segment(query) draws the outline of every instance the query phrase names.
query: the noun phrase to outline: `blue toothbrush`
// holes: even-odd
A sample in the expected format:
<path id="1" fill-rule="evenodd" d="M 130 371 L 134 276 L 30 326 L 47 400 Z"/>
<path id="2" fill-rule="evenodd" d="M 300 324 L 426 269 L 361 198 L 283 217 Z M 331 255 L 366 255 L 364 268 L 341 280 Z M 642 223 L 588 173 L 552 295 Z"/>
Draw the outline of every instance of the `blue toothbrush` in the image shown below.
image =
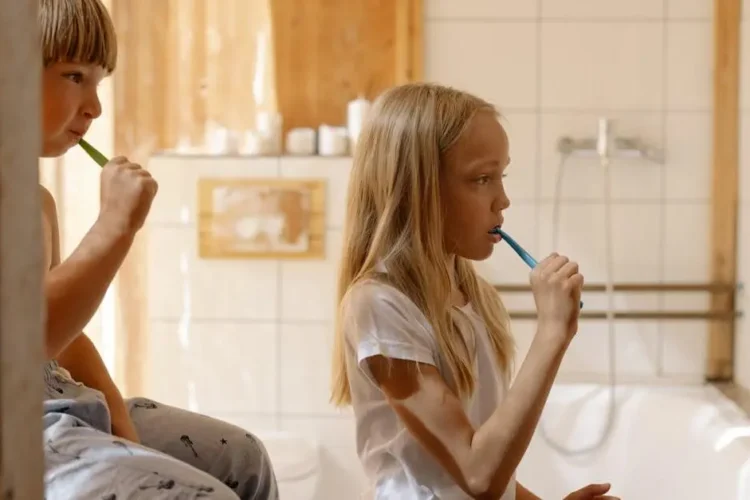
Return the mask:
<path id="1" fill-rule="evenodd" d="M 527 265 L 532 269 L 536 267 L 537 261 L 525 250 L 511 237 L 504 231 L 499 228 L 495 228 L 490 232 L 501 236 L 502 240 L 506 242 Z M 580 301 L 580 308 L 583 308 L 583 301 Z"/>

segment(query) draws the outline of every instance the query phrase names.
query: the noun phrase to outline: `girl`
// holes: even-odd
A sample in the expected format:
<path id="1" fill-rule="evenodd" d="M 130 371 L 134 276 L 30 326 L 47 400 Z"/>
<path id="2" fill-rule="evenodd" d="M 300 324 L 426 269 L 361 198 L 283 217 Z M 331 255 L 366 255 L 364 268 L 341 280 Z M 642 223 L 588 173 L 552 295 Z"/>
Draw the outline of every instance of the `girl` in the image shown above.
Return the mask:
<path id="1" fill-rule="evenodd" d="M 45 366 L 46 395 L 44 405 L 45 499 L 68 499 L 167 498 L 244 499 L 270 500 L 278 498 L 274 473 L 262 442 L 242 429 L 214 419 L 144 399 L 123 400 L 93 344 L 81 330 L 93 316 L 146 217 L 158 188 L 147 171 L 123 158 L 115 158 L 101 172 L 101 210 L 94 225 L 69 258 L 61 262 L 55 201 L 47 191 L 42 189 L 44 224 L 47 314 L 45 344 L 48 361 Z M 117 52 L 113 23 L 100 0 L 41 0 L 40 5 L 40 25 L 43 65 L 42 107 L 43 111 L 42 154 L 49 157 L 59 156 L 75 146 L 101 112 L 96 86 L 115 69 Z"/>
<path id="2" fill-rule="evenodd" d="M 564 354 L 577 329 L 580 293 L 584 281 L 576 263 L 555 252 L 538 264 L 530 278 L 539 318 L 536 337 L 512 387 L 508 388 L 514 352 L 508 314 L 494 289 L 475 273 L 471 261 L 487 259 L 500 239 L 490 231 L 503 224 L 503 212 L 510 204 L 502 181 L 509 162 L 508 140 L 493 106 L 475 96 L 433 84 L 410 84 L 386 91 L 375 103 L 356 150 L 349 191 L 339 283 L 339 305 L 333 361 L 333 403 L 352 406 L 356 417 L 358 454 L 372 483 L 374 499 L 538 499 L 515 481 L 515 471 L 528 446 Z M 591 485 L 569 495 L 568 499 L 604 499 L 609 485 Z"/>

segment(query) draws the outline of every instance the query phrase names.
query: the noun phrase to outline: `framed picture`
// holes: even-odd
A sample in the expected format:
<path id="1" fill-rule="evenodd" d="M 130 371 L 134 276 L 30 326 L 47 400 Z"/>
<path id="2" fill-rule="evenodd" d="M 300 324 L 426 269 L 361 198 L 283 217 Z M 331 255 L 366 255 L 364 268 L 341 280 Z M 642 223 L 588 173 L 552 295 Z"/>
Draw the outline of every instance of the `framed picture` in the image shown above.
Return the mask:
<path id="1" fill-rule="evenodd" d="M 264 178 L 205 178 L 198 181 L 198 222 L 199 254 L 200 258 L 227 259 L 324 259 L 326 186 L 324 180 Z"/>

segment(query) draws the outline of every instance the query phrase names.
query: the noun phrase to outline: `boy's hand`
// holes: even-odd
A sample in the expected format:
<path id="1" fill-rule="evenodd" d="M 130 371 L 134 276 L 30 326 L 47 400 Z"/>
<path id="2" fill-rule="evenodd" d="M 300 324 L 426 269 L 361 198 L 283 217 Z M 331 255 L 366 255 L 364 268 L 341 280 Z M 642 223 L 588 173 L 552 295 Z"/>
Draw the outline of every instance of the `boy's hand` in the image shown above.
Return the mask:
<path id="1" fill-rule="evenodd" d="M 158 189 L 158 185 L 149 173 L 139 165 L 131 162 L 124 157 L 118 157 L 111 160 L 103 167 L 100 178 L 101 192 L 101 200 L 100 217 L 117 230 L 122 230 L 128 233 L 134 233 L 142 227 Z"/>
<path id="2" fill-rule="evenodd" d="M 604 484 L 591 484 L 568 495 L 564 500 L 619 500 L 618 497 L 608 495 L 604 495 L 610 490 L 610 485 L 606 483 Z"/>

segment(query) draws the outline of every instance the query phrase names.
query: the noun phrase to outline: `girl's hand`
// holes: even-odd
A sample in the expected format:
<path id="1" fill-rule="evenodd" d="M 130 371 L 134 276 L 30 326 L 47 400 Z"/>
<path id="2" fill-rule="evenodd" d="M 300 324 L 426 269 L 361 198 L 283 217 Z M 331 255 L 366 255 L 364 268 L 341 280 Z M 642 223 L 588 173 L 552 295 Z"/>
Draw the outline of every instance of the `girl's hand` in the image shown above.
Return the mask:
<path id="1" fill-rule="evenodd" d="M 531 285 L 540 322 L 563 327 L 554 331 L 565 331 L 568 337 L 563 340 L 569 340 L 577 333 L 581 291 L 584 281 L 583 276 L 579 273 L 578 264 L 559 254 L 553 253 L 538 264 L 531 273 L 530 278 Z"/>
<path id="2" fill-rule="evenodd" d="M 621 500 L 617 497 L 605 495 L 610 489 L 611 485 L 607 483 L 601 484 L 591 484 L 568 495 L 564 500 Z"/>

